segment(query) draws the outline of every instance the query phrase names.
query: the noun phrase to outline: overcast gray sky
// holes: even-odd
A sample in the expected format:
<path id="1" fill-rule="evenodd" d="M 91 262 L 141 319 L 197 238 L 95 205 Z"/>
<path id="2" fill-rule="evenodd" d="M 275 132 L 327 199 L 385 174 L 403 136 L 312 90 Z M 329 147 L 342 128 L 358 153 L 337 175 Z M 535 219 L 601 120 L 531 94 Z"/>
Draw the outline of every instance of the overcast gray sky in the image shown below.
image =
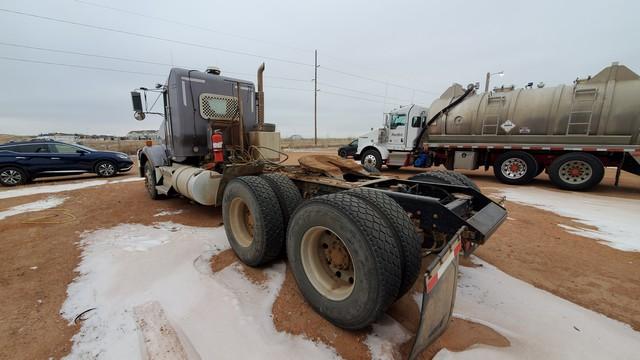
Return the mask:
<path id="1" fill-rule="evenodd" d="M 255 71 L 263 60 L 266 65 L 266 120 L 276 124 L 283 135 L 313 136 L 313 48 L 319 51 L 318 136 L 355 136 L 381 124 L 383 112 L 401 104 L 414 102 L 427 106 L 454 81 L 464 84 L 483 80 L 487 71 L 505 71 L 505 76 L 494 80 L 493 85 L 544 81 L 549 85 L 572 82 L 577 76 L 594 74 L 613 61 L 619 61 L 640 73 L 640 23 L 637 19 L 640 9 L 639 1 L 490 1 L 274 1 L 254 0 L 232 1 L 156 1 L 88 0 L 27 1 L 0 1 L 0 59 L 2 79 L 0 90 L 0 133 L 31 134 L 55 131 L 122 135 L 133 129 L 156 129 L 160 121 L 156 116 L 139 123 L 133 119 L 129 95 L 130 89 L 164 82 L 171 64 L 196 69 L 216 64 L 227 75 L 255 81 Z M 152 39 L 12 13 L 16 11 L 29 14 L 256 55 L 252 56 Z M 22 48 L 9 44 L 159 63 L 149 64 Z M 24 60 L 131 71 L 127 73 L 28 62 Z M 334 70 L 359 76 L 350 76 Z"/>

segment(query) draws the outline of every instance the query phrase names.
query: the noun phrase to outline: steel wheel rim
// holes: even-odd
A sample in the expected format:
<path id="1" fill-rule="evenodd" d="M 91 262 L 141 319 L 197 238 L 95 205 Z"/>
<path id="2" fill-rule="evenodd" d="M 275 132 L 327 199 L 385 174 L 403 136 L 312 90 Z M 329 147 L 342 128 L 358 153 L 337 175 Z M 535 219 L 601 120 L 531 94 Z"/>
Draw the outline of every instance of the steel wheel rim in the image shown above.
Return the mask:
<path id="1" fill-rule="evenodd" d="M 377 161 L 375 156 L 371 154 L 369 154 L 364 157 L 365 163 L 366 164 L 374 166 L 376 166 Z"/>
<path id="2" fill-rule="evenodd" d="M 253 243 L 254 229 L 254 225 L 255 223 L 253 215 L 245 202 L 242 198 L 236 197 L 231 202 L 229 208 L 229 221 L 231 230 L 233 233 L 234 237 L 239 244 L 244 247 L 248 247 Z"/>
<path id="3" fill-rule="evenodd" d="M 343 241 L 334 232 L 323 226 L 317 226 L 311 228 L 305 232 L 302 238 L 300 246 L 301 258 L 302 265 L 306 275 L 313 287 L 323 296 L 331 300 L 338 301 L 344 300 L 351 295 L 355 286 L 355 269 L 352 256 Z"/>
<path id="4" fill-rule="evenodd" d="M 22 179 L 22 175 L 18 171 L 11 169 L 3 171 L 0 175 L 0 180 L 5 184 L 12 185 L 16 185 L 20 183 Z"/>
<path id="5" fill-rule="evenodd" d="M 110 163 L 101 163 L 98 167 L 98 171 L 100 174 L 101 175 L 105 176 L 109 176 L 113 175 L 115 171 L 115 167 Z"/>
<path id="6" fill-rule="evenodd" d="M 502 163 L 501 167 L 501 171 L 502 175 L 510 179 L 519 179 L 525 176 L 527 172 L 527 165 L 525 161 L 519 158 L 509 158 Z"/>
<path id="7" fill-rule="evenodd" d="M 593 170 L 591 166 L 587 163 L 583 161 L 579 160 L 573 160 L 565 162 L 559 169 L 558 172 L 560 178 L 565 182 L 571 184 L 582 184 L 590 180 L 593 174 Z"/>

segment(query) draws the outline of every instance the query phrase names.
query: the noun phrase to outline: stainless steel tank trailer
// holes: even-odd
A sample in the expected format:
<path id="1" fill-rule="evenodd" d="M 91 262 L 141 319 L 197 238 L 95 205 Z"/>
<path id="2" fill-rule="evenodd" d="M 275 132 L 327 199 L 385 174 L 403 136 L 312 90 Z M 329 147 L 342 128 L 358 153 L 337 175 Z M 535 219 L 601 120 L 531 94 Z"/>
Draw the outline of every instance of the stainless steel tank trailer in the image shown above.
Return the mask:
<path id="1" fill-rule="evenodd" d="M 457 83 L 451 86 L 427 108 L 414 105 L 399 108 L 385 115 L 385 127 L 359 137 L 356 155 L 363 163 L 381 167 L 383 163 L 392 168 L 407 166 L 427 167 L 443 165 L 448 169 L 472 169 L 493 167 L 494 174 L 500 181 L 510 184 L 526 184 L 545 170 L 551 181 L 558 187 L 570 190 L 586 190 L 601 182 L 605 167 L 617 167 L 616 185 L 622 170 L 640 175 L 640 77 L 624 65 L 614 63 L 592 76 L 575 80 L 574 84 L 547 87 L 541 82 L 535 88 L 532 82 L 517 90 L 514 85 L 496 87 L 491 91 L 478 94 L 472 85 L 465 89 Z"/>
<path id="2" fill-rule="evenodd" d="M 264 122 L 263 63 L 258 70 L 257 90 L 251 82 L 223 76 L 218 68 L 210 68 L 204 72 L 177 68 L 171 69 L 167 82 L 153 89 L 139 88 L 131 93 L 136 119 L 145 119 L 146 92 L 155 92 L 163 98 L 164 111 L 156 114 L 163 117 L 158 140 L 138 151 L 139 169 L 150 198 L 157 199 L 178 194 L 204 205 L 221 206 L 225 230 L 229 243 L 240 260 L 250 266 L 262 266 L 285 255 L 301 293 L 309 304 L 328 321 L 344 329 L 362 329 L 374 322 L 389 306 L 412 288 L 420 274 L 421 263 L 425 261 L 427 270 L 420 279 L 423 302 L 416 338 L 411 354 L 413 359 L 448 327 L 455 298 L 459 253 L 469 254 L 486 241 L 506 218 L 506 210 L 482 194 L 470 180 L 458 173 L 442 171 L 411 181 L 382 177 L 368 172 L 359 164 L 336 157 L 321 155 L 302 157 L 297 166 L 284 166 L 281 161 L 280 138 L 275 126 Z"/>

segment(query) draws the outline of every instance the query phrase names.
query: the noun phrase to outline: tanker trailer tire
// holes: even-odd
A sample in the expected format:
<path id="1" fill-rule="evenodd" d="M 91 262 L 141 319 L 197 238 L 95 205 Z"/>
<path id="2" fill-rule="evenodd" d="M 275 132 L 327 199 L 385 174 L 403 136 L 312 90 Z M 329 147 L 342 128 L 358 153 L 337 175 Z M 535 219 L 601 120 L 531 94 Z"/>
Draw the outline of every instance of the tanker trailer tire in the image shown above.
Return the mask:
<path id="1" fill-rule="evenodd" d="M 226 185 L 222 203 L 222 209 L 225 232 L 232 248 L 240 260 L 248 266 L 258 266 L 266 263 L 278 257 L 281 253 L 284 236 L 284 230 L 282 218 L 282 213 L 279 208 L 277 196 L 265 180 L 255 176 L 242 176 L 232 180 Z"/>
<path id="2" fill-rule="evenodd" d="M 161 199 L 165 197 L 164 195 L 158 193 L 156 188 L 157 184 L 157 181 L 154 167 L 148 160 L 144 166 L 144 172 L 145 186 L 148 193 L 151 199 L 156 200 Z"/>
<path id="3" fill-rule="evenodd" d="M 495 177 L 504 184 L 519 185 L 527 184 L 532 181 L 538 173 L 538 164 L 536 160 L 531 154 L 521 151 L 509 151 L 499 156 L 493 164 L 493 169 Z"/>
<path id="4" fill-rule="evenodd" d="M 376 149 L 370 148 L 363 153 L 361 159 L 362 164 L 365 168 L 370 167 L 368 168 L 375 167 L 379 172 L 382 167 L 382 160 L 380 152 Z"/>
<path id="5" fill-rule="evenodd" d="M 552 162 L 549 168 L 549 177 L 552 183 L 561 189 L 577 191 L 587 190 L 599 184 L 603 178 L 605 169 L 602 163 L 598 158 L 591 154 L 574 152 L 561 155 Z"/>
<path id="6" fill-rule="evenodd" d="M 447 173 L 439 170 L 435 170 L 415 175 L 409 178 L 409 180 L 423 182 L 428 182 L 440 184 L 451 185 L 465 185 L 461 181 Z"/>
<path id="7" fill-rule="evenodd" d="M 358 189 L 348 190 L 346 194 L 357 197 L 370 203 L 374 209 L 378 210 L 381 216 L 387 220 L 390 227 L 393 231 L 397 246 L 400 251 L 401 257 L 402 278 L 397 299 L 403 296 L 414 284 L 420 272 L 421 258 L 421 241 L 410 218 L 404 210 L 398 203 L 388 196 L 376 190 L 368 188 L 356 188 Z"/>
<path id="8" fill-rule="evenodd" d="M 465 175 L 461 173 L 449 170 L 435 170 L 436 172 L 440 172 L 445 174 L 456 179 L 463 185 L 472 188 L 477 191 L 481 193 L 479 186 Z"/>
<path id="9" fill-rule="evenodd" d="M 290 222 L 287 235 L 287 252 L 291 269 L 297 284 L 306 301 L 323 317 L 338 327 L 350 330 L 362 329 L 378 319 L 396 298 L 401 283 L 401 255 L 394 238 L 393 230 L 389 227 L 378 211 L 367 202 L 343 192 L 317 197 L 306 201 L 298 207 Z"/>

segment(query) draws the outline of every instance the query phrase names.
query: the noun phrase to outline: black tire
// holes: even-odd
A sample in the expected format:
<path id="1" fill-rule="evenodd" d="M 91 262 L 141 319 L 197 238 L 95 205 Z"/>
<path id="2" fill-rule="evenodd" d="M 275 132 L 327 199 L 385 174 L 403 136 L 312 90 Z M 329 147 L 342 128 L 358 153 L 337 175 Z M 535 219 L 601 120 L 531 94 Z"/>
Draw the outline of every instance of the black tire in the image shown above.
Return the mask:
<path id="1" fill-rule="evenodd" d="M 149 160 L 144 164 L 144 170 L 145 186 L 148 193 L 151 199 L 156 200 L 166 197 L 163 195 L 158 193 L 157 188 L 156 190 L 157 181 L 154 167 Z"/>
<path id="2" fill-rule="evenodd" d="M 348 154 L 347 156 L 347 151 L 343 149 L 340 149 L 338 152 L 338 156 L 339 156 L 343 158 L 347 158 Z"/>
<path id="3" fill-rule="evenodd" d="M 397 170 L 401 168 L 403 166 L 395 165 L 386 165 L 386 167 L 390 170 Z"/>
<path id="4" fill-rule="evenodd" d="M 397 246 L 401 254 L 401 262 L 402 276 L 398 295 L 398 299 L 404 295 L 414 284 L 420 272 L 421 258 L 421 240 L 415 230 L 415 226 L 405 211 L 398 203 L 388 196 L 376 190 L 367 188 L 357 188 L 346 192 L 346 194 L 360 198 L 370 203 L 374 209 L 378 210 L 381 216 L 387 220 L 390 227 L 393 230 Z"/>
<path id="5" fill-rule="evenodd" d="M 600 183 L 603 178 L 605 169 L 601 161 L 593 155 L 586 153 L 579 153 L 568 153 L 560 156 L 553 161 L 549 168 L 549 177 L 552 183 L 561 189 L 579 191 L 590 189 Z M 576 170 L 575 176 L 570 172 Z"/>
<path id="6" fill-rule="evenodd" d="M 4 186 L 10 186 L 8 187 L 26 184 L 29 179 L 26 172 L 20 168 L 12 166 L 7 167 L 3 167 L 0 171 L 0 184 Z"/>
<path id="7" fill-rule="evenodd" d="M 444 173 L 458 180 L 461 184 L 474 189 L 475 190 L 479 192 L 481 192 L 481 191 L 477 184 L 465 175 L 458 172 L 453 171 L 449 170 L 435 170 L 435 171 Z"/>
<path id="8" fill-rule="evenodd" d="M 101 177 L 112 177 L 116 175 L 118 171 L 115 163 L 111 161 L 107 160 L 101 160 L 96 163 L 94 167 L 94 170 L 97 175 Z"/>
<path id="9" fill-rule="evenodd" d="M 301 292 L 309 304 L 322 316 L 336 326 L 351 330 L 362 329 L 378 319 L 397 297 L 401 279 L 401 256 L 392 231 L 382 217 L 368 202 L 343 192 L 314 198 L 305 202 L 298 207 L 289 225 L 287 237 L 287 251 L 292 272 Z M 341 287 L 323 287 L 313 280 L 322 276 L 329 277 L 333 275 L 325 257 L 315 255 L 308 249 L 314 249 L 318 253 L 328 251 L 325 236 L 338 240 L 345 246 L 349 265 L 353 267 L 353 275 L 348 282 L 343 281 Z M 351 290 L 339 298 L 332 295 L 345 287 Z M 311 246 L 313 238 L 321 242 L 318 246 Z M 319 234 L 319 240 L 312 234 Z M 302 255 L 303 250 L 307 251 L 307 255 Z M 339 271 L 335 276 L 340 277 Z"/>
<path id="10" fill-rule="evenodd" d="M 493 169 L 495 177 L 503 183 L 515 185 L 522 185 L 531 182 L 538 173 L 538 164 L 535 158 L 529 153 L 521 151 L 509 151 L 499 156 L 493 164 Z"/>
<path id="11" fill-rule="evenodd" d="M 270 174 L 264 174 L 259 177 L 266 181 L 274 192 L 278 200 L 282 214 L 283 222 L 283 228 L 286 229 L 288 225 L 289 220 L 297 207 L 303 200 L 301 195 L 298 189 L 290 178 L 285 175 L 276 173 L 272 173 Z"/>
<path id="12" fill-rule="evenodd" d="M 281 252 L 284 235 L 284 230 L 282 218 L 282 213 L 278 207 L 278 200 L 276 194 L 265 180 L 255 176 L 242 176 L 231 180 L 225 187 L 222 205 L 223 220 L 226 234 L 230 244 L 237 256 L 244 263 L 250 266 L 258 266 L 266 263 L 278 257 Z"/>
<path id="13" fill-rule="evenodd" d="M 454 177 L 448 174 L 438 170 L 435 170 L 415 175 L 408 179 L 414 181 L 426 182 L 430 182 L 439 184 L 452 185 L 465 185 L 461 181 Z"/>
<path id="14" fill-rule="evenodd" d="M 381 155 L 378 150 L 374 149 L 369 149 L 364 151 L 361 158 L 361 164 L 366 167 L 375 167 L 379 172 L 382 167 L 382 160 Z"/>

